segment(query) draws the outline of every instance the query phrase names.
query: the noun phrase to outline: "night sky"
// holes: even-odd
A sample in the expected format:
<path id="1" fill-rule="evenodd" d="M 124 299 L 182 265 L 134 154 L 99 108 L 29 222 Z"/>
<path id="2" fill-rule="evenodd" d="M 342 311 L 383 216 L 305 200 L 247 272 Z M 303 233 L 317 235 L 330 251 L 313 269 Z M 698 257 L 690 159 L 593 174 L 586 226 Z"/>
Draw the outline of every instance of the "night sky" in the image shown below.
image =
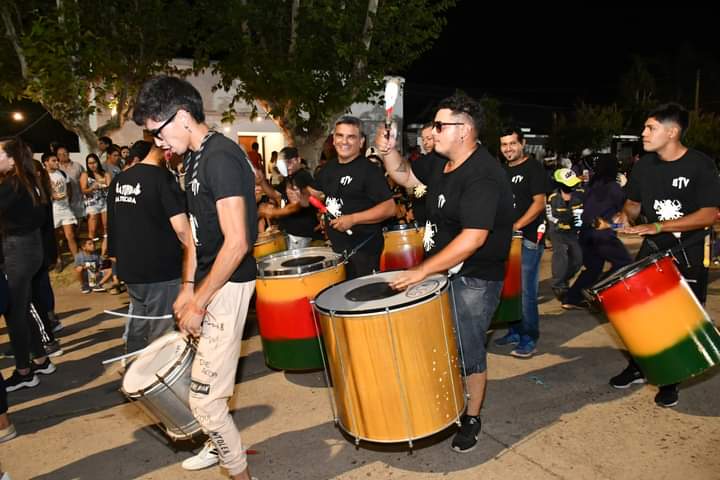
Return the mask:
<path id="1" fill-rule="evenodd" d="M 698 50 L 709 53 L 720 63 L 720 42 L 717 19 L 707 11 L 681 11 L 658 4 L 637 8 L 595 10 L 584 8 L 583 12 L 567 10 L 549 11 L 550 7 L 529 9 L 510 3 L 504 12 L 483 2 L 463 0 L 447 14 L 448 24 L 433 48 L 405 72 L 405 117 L 408 122 L 423 121 L 429 106 L 457 87 L 477 97 L 487 94 L 500 99 L 513 117 L 527 116 L 530 122 L 542 112 L 570 110 L 581 97 L 587 102 L 608 104 L 617 100 L 620 78 L 632 64 L 633 54 L 658 56 L 682 50 L 685 41 Z M 694 89 L 695 70 L 687 71 L 687 88 Z"/>

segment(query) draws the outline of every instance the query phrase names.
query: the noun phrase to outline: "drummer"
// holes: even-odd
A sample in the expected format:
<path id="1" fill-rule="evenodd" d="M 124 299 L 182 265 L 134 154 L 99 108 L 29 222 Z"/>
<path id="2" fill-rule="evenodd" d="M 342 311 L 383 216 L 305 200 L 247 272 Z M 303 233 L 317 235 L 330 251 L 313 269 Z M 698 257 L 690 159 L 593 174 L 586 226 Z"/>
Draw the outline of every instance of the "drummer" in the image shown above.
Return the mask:
<path id="1" fill-rule="evenodd" d="M 319 226 L 316 209 L 309 205 L 308 198 L 305 188 L 313 183 L 313 178 L 310 172 L 303 167 L 297 148 L 292 147 L 285 147 L 279 152 L 277 164 L 282 173 L 286 173 L 283 180 L 276 189 L 271 186 L 264 175 L 256 173 L 256 182 L 262 190 L 274 203 L 263 203 L 258 206 L 258 215 L 267 219 L 277 219 L 280 227 L 288 236 L 288 249 L 304 248 L 309 246 L 314 237 L 319 237 L 316 232 Z"/>
<path id="2" fill-rule="evenodd" d="M 451 290 L 454 296 L 460 345 L 469 396 L 467 408 L 459 431 L 451 443 L 454 451 L 465 453 L 475 448 L 481 427 L 480 416 L 487 381 L 486 332 L 500 299 L 506 261 L 512 236 L 512 217 L 506 214 L 514 209 L 510 183 L 498 161 L 478 141 L 478 130 L 483 124 L 483 110 L 479 103 L 467 96 L 459 95 L 442 100 L 435 115 L 433 130 L 435 151 L 442 156 L 425 156 L 411 163 L 403 159 L 395 147 L 395 137 L 386 138 L 384 128 L 378 132 L 376 143 L 389 173 L 400 185 L 413 188 L 421 183 L 427 185 L 426 202 L 428 218 L 425 232 L 424 245 L 429 258 L 418 266 L 398 274 L 391 286 L 397 289 L 404 289 L 434 273 L 452 273 Z"/>
<path id="3" fill-rule="evenodd" d="M 337 158 L 330 160 L 317 175 L 315 187 L 310 190 L 313 195 L 324 200 L 329 212 L 335 217 L 326 226 L 333 250 L 338 253 L 347 252 L 358 249 L 350 258 L 346 267 L 347 279 L 363 276 L 378 270 L 381 252 L 383 247 L 382 222 L 395 215 L 395 204 L 381 168 L 368 160 L 362 153 L 364 145 L 361 120 L 352 116 L 343 116 L 336 122 L 333 137 L 333 144 L 337 152 Z"/>
<path id="4" fill-rule="evenodd" d="M 704 266 L 704 244 L 709 233 L 707 229 L 715 220 L 720 202 L 720 182 L 718 172 L 712 159 L 703 153 L 682 145 L 682 137 L 689 126 L 689 114 L 683 107 L 674 103 L 660 105 L 648 115 L 642 134 L 643 146 L 647 154 L 639 160 L 633 169 L 627 187 L 627 198 L 622 212 L 616 221 L 627 225 L 621 232 L 644 236 L 643 242 L 637 258 L 641 259 L 659 251 L 672 249 L 680 271 L 687 280 L 697 299 L 704 305 L 707 292 L 708 268 Z M 609 380 L 612 387 L 622 389 L 627 388 L 633 384 L 645 383 L 645 379 L 637 364 L 631 359 L 627 367 L 618 375 Z M 663 407 L 674 407 L 678 402 L 678 383 L 660 387 L 655 399 L 656 404 Z M 641 214 L 647 218 L 647 223 L 630 226 Z"/>
<path id="5" fill-rule="evenodd" d="M 190 265 L 183 272 L 182 282 L 194 288 L 183 290 L 173 306 L 181 332 L 198 338 L 191 376 L 189 404 L 195 417 L 209 437 L 209 441 L 199 454 L 183 462 L 183 468 L 194 470 L 212 465 L 218 461 L 227 469 L 232 479 L 250 480 L 245 449 L 228 407 L 228 402 L 234 391 L 237 366 L 248 306 L 255 287 L 256 264 L 251 251 L 257 235 L 255 206 L 253 196 L 254 176 L 253 169 L 245 154 L 235 142 L 209 129 L 205 121 L 201 94 L 189 83 L 179 78 L 161 76 L 148 80 L 142 87 L 134 107 L 133 120 L 147 129 L 159 147 L 186 156 L 186 193 L 191 226 L 196 248 L 197 263 Z"/>

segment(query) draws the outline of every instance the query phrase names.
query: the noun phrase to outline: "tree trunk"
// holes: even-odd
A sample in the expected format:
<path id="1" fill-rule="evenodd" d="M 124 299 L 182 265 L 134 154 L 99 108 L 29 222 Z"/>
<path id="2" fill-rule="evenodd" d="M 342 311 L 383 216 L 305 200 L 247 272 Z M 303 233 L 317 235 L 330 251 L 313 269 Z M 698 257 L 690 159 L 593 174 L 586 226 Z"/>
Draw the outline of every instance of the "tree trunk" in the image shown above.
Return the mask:
<path id="1" fill-rule="evenodd" d="M 323 134 L 312 138 L 305 138 L 303 142 L 296 144 L 301 158 L 305 159 L 311 171 L 313 171 L 319 162 L 322 148 L 327 137 L 327 135 Z"/>

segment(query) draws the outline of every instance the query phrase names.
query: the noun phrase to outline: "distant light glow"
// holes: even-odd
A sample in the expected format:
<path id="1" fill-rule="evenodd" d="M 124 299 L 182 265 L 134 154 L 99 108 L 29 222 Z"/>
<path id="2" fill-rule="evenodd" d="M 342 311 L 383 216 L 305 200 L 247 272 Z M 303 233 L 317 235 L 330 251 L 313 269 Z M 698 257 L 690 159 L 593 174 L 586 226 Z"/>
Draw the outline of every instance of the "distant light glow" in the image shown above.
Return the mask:
<path id="1" fill-rule="evenodd" d="M 19 122 L 24 120 L 24 115 L 20 112 L 13 112 L 12 115 L 12 119 Z"/>
<path id="2" fill-rule="evenodd" d="M 223 131 L 226 133 L 230 132 L 231 129 L 230 126 L 225 126 L 224 128 L 223 126 Z"/>

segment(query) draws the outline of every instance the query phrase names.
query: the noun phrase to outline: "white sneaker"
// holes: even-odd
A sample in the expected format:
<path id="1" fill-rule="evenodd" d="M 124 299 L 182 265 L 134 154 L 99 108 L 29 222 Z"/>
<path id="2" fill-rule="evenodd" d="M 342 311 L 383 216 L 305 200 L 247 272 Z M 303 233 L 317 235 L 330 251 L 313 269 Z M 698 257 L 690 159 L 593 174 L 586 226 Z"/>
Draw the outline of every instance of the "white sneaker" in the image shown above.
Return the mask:
<path id="1" fill-rule="evenodd" d="M 194 456 L 188 458 L 182 462 L 182 467 L 183 469 L 192 471 L 207 468 L 215 465 L 219 463 L 218 453 L 211 441 L 208 440 L 200 452 Z"/>

